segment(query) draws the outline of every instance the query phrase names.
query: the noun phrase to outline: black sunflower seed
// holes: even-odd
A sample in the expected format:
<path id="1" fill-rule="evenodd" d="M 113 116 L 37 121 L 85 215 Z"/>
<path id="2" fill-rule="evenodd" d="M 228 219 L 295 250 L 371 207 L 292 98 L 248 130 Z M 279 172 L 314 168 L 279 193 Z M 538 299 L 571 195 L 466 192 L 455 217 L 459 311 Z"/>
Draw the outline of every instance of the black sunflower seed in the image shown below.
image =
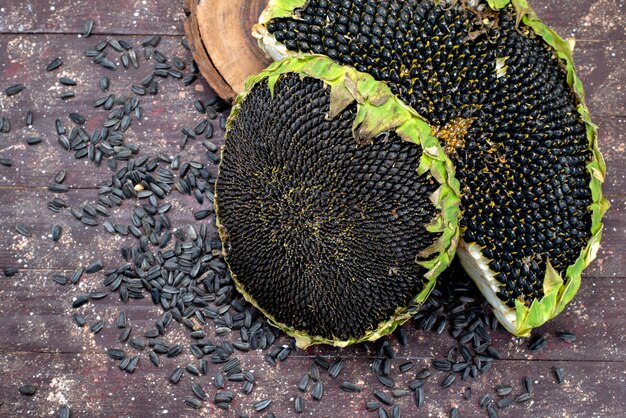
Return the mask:
<path id="1" fill-rule="evenodd" d="M 67 100 L 75 97 L 75 93 L 70 91 L 68 92 L 63 92 L 60 96 L 61 99 L 63 100 Z"/>
<path id="2" fill-rule="evenodd" d="M 0 157 L 0 165 L 2 165 L 6 167 L 11 167 L 13 163 L 13 162 L 10 158 Z"/>
<path id="3" fill-rule="evenodd" d="M 514 402 L 517 403 L 522 403 L 527 401 L 531 399 L 531 394 L 529 393 L 524 393 L 515 398 Z"/>
<path id="4" fill-rule="evenodd" d="M 101 270 L 103 267 L 101 260 L 96 260 L 89 264 L 85 269 L 85 273 L 88 274 L 92 274 L 97 272 Z"/>
<path id="5" fill-rule="evenodd" d="M 5 93 L 7 96 L 11 96 L 19 93 L 26 88 L 24 84 L 15 84 L 5 89 Z"/>
<path id="6" fill-rule="evenodd" d="M 497 403 L 498 408 L 503 409 L 507 408 L 509 406 L 514 402 L 514 398 L 512 396 L 508 396 L 499 400 Z"/>
<path id="7" fill-rule="evenodd" d="M 46 66 L 46 71 L 52 71 L 59 68 L 63 63 L 61 59 L 62 58 L 56 58 Z"/>
<path id="8" fill-rule="evenodd" d="M 393 399 L 388 395 L 382 392 L 378 391 L 374 392 L 374 394 L 375 397 L 382 402 L 387 405 L 392 405 L 393 403 Z"/>
<path id="9" fill-rule="evenodd" d="M 68 405 L 62 404 L 59 410 L 58 417 L 59 418 L 70 418 L 71 411 Z"/>
<path id="10" fill-rule="evenodd" d="M 200 409 L 202 405 L 201 401 L 197 399 L 193 398 L 188 398 L 184 400 L 185 404 L 195 409 Z"/>
<path id="11" fill-rule="evenodd" d="M 489 418 L 498 418 L 499 416 L 496 409 L 491 405 L 489 405 L 487 409 L 488 415 Z"/>
<path id="12" fill-rule="evenodd" d="M 73 284 L 75 284 L 79 281 L 82 276 L 84 272 L 84 268 L 80 268 L 74 272 L 70 278 L 70 282 Z"/>
<path id="13" fill-rule="evenodd" d="M 393 388 L 395 385 L 395 381 L 391 378 L 387 376 L 381 375 L 377 375 L 377 378 L 381 384 L 389 388 Z"/>
<path id="14" fill-rule="evenodd" d="M 414 390 L 413 391 L 423 386 L 425 382 L 425 380 L 419 379 L 413 379 L 415 380 L 411 380 L 408 385 L 410 390 Z"/>
<path id="15" fill-rule="evenodd" d="M 200 385 L 196 383 L 192 384 L 192 390 L 195 395 L 201 400 L 203 401 L 206 400 L 206 394 Z"/>
<path id="16" fill-rule="evenodd" d="M 322 380 L 318 380 L 314 385 L 311 392 L 312 399 L 319 401 L 323 396 L 324 390 L 324 386 Z"/>
<path id="17" fill-rule="evenodd" d="M 23 395 L 30 396 L 34 395 L 36 391 L 36 387 L 33 385 L 29 384 L 18 387 L 19 393 Z"/>
<path id="18" fill-rule="evenodd" d="M 89 297 L 88 296 L 84 294 L 79 294 L 73 302 L 72 305 L 73 308 L 78 308 L 84 305 L 89 301 Z"/>
<path id="19" fill-rule="evenodd" d="M 272 401 L 269 399 L 264 399 L 266 400 L 262 400 L 254 404 L 254 408 L 257 412 L 261 411 L 265 409 L 270 405 Z"/>
<path id="20" fill-rule="evenodd" d="M 304 392 L 307 390 L 309 383 L 310 378 L 310 374 L 309 373 L 305 373 L 300 380 L 298 384 L 298 388 L 299 390 Z"/>
<path id="21" fill-rule="evenodd" d="M 463 396 L 465 400 L 470 400 L 472 395 L 472 391 L 471 387 L 466 387 L 464 391 L 464 395 Z"/>
<path id="22" fill-rule="evenodd" d="M 431 363 L 432 367 L 436 369 L 437 370 L 443 371 L 447 371 L 451 370 L 452 365 L 449 361 L 445 360 L 433 360 Z"/>
<path id="23" fill-rule="evenodd" d="M 559 368 L 553 368 L 553 372 L 555 379 L 558 384 L 560 384 L 563 382 L 564 378 L 564 369 L 561 367 L 557 367 Z"/>
<path id="24" fill-rule="evenodd" d="M 563 341 L 568 342 L 572 342 L 576 341 L 576 337 L 573 333 L 565 331 L 561 331 L 563 332 L 560 332 L 556 335 Z"/>
<path id="25" fill-rule="evenodd" d="M 183 369 L 181 367 L 177 367 L 171 374 L 169 377 L 169 381 L 174 384 L 177 384 L 180 380 L 181 378 L 183 373 Z"/>
<path id="26" fill-rule="evenodd" d="M 199 376 L 200 374 L 200 372 L 195 365 L 191 364 L 187 364 L 185 367 L 185 370 L 189 373 L 195 376 Z M 242 379 L 240 380 L 243 380 L 243 376 Z"/>
<path id="27" fill-rule="evenodd" d="M 454 374 L 451 373 L 447 375 L 441 383 L 441 387 L 444 388 L 451 386 L 455 379 L 456 378 Z"/>
<path id="28" fill-rule="evenodd" d="M 14 276 L 19 272 L 18 268 L 14 267 L 7 267 L 3 269 L 3 273 L 6 277 L 10 277 Z"/>
<path id="29" fill-rule="evenodd" d="M 533 352 L 535 352 L 539 351 L 547 346 L 548 342 L 548 341 L 544 336 L 540 336 L 531 340 L 528 345 L 528 349 Z"/>
<path id="30" fill-rule="evenodd" d="M 414 397 L 416 406 L 419 407 L 423 406 L 424 402 L 424 391 L 422 387 L 415 389 L 415 395 Z"/>
<path id="31" fill-rule="evenodd" d="M 347 381 L 341 382 L 340 389 L 346 392 L 352 393 L 356 393 L 361 392 L 361 388 L 355 384 L 351 382 Z"/>
<path id="32" fill-rule="evenodd" d="M 57 183 L 57 182 L 52 181 L 50 182 L 49 182 L 47 187 L 50 192 L 57 193 L 65 193 L 69 191 L 69 187 L 65 185 Z"/>
<path id="33" fill-rule="evenodd" d="M 107 351 L 107 355 L 111 358 L 115 360 L 120 360 L 124 358 L 126 356 L 123 350 L 115 349 L 108 349 Z"/>
<path id="34" fill-rule="evenodd" d="M 59 79 L 59 83 L 66 86 L 76 86 L 77 84 L 76 80 L 66 77 L 62 77 Z"/>
<path id="35" fill-rule="evenodd" d="M 334 379 L 339 375 L 341 371 L 343 366 L 344 360 L 340 358 L 341 359 L 338 359 L 332 363 L 328 370 L 329 376 Z"/>
<path id="36" fill-rule="evenodd" d="M 135 355 L 137 356 L 132 357 L 128 364 L 124 369 L 126 372 L 131 373 L 135 370 L 140 358 L 139 355 Z"/>
<path id="37" fill-rule="evenodd" d="M 209 216 L 212 212 L 212 210 L 202 210 L 198 211 L 195 211 L 193 215 L 196 220 L 201 220 Z"/>
<path id="38" fill-rule="evenodd" d="M 379 402 L 373 401 L 369 401 L 367 402 L 366 403 L 366 409 L 371 412 L 379 409 L 381 405 L 380 404 Z"/>
<path id="39" fill-rule="evenodd" d="M 391 391 L 394 398 L 398 398 L 403 397 L 409 394 L 411 392 L 404 389 L 395 389 Z"/>
<path id="40" fill-rule="evenodd" d="M 89 37 L 91 34 L 93 29 L 94 21 L 90 19 L 88 20 L 86 20 L 83 25 L 83 34 L 82 32 L 83 37 Z"/>
<path id="41" fill-rule="evenodd" d="M 32 237 L 32 233 L 30 229 L 30 228 L 23 224 L 19 223 L 20 224 L 17 224 L 15 228 L 18 233 L 26 237 Z"/>
<path id="42" fill-rule="evenodd" d="M 304 406 L 304 402 L 301 396 L 297 396 L 294 400 L 294 410 L 297 414 L 301 414 L 303 411 Z"/>
<path id="43" fill-rule="evenodd" d="M 524 377 L 523 379 L 523 383 L 524 389 L 527 393 L 532 393 L 533 389 L 533 383 L 532 379 L 528 377 Z"/>
<path id="44" fill-rule="evenodd" d="M 452 407 L 454 408 L 451 408 L 449 416 L 451 417 L 449 418 L 459 418 L 459 411 L 457 407 Z"/>
<path id="45" fill-rule="evenodd" d="M 91 332 L 95 334 L 99 332 L 103 329 L 104 325 L 104 321 L 102 320 L 100 320 L 93 324 L 92 324 L 90 328 Z"/>
<path id="46" fill-rule="evenodd" d="M 108 91 L 110 85 L 110 81 L 108 77 L 104 76 L 102 77 L 101 77 L 99 81 L 99 85 L 100 89 L 104 92 Z M 104 99 L 100 105 L 104 104 L 105 102 L 108 98 L 104 98 Z"/>
<path id="47" fill-rule="evenodd" d="M 513 389 L 511 386 L 505 385 L 500 385 L 495 387 L 496 393 L 500 396 L 505 396 L 511 393 Z"/>
<path id="48" fill-rule="evenodd" d="M 25 125 L 28 127 L 32 125 L 33 121 L 33 113 L 32 111 L 28 111 L 25 118 Z"/>
<path id="49" fill-rule="evenodd" d="M 490 403 L 492 402 L 492 398 L 490 394 L 485 394 L 481 399 L 479 403 L 480 408 L 484 408 L 485 407 Z"/>
<path id="50" fill-rule="evenodd" d="M 68 280 L 66 276 L 58 274 L 54 274 L 56 275 L 53 275 L 53 281 L 61 285 L 66 285 L 68 282 Z"/>
<path id="51" fill-rule="evenodd" d="M 154 351 L 150 351 L 149 354 L 150 361 L 155 365 L 153 366 L 159 367 L 160 365 L 160 361 L 157 354 Z"/>
<path id="52" fill-rule="evenodd" d="M 83 315 L 82 315 L 78 313 L 74 313 L 72 317 L 77 326 L 82 327 L 86 324 L 86 320 Z"/>

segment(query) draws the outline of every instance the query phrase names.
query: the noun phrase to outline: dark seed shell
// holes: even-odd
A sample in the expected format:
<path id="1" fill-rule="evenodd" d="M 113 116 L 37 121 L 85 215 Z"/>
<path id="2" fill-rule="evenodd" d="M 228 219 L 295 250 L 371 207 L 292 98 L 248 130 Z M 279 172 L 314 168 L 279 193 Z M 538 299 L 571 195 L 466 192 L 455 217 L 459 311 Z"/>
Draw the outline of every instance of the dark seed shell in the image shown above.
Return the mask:
<path id="1" fill-rule="evenodd" d="M 563 382 L 564 378 L 564 369 L 561 367 L 557 367 L 559 368 L 553 368 L 553 372 L 555 379 L 558 384 L 560 384 Z"/>
<path id="2" fill-rule="evenodd" d="M 572 342 L 576 341 L 576 337 L 573 333 L 565 331 L 561 331 L 563 332 L 560 332 L 556 335 L 563 341 L 568 342 Z"/>
<path id="3" fill-rule="evenodd" d="M 59 408 L 58 418 L 70 418 L 71 411 L 69 407 L 69 406 L 65 405 L 61 405 L 60 410 Z"/>
<path id="4" fill-rule="evenodd" d="M 497 403 L 498 408 L 503 409 L 507 408 L 509 406 L 514 402 L 514 398 L 512 396 L 508 396 L 499 400 Z"/>
<path id="5" fill-rule="evenodd" d="M 91 34 L 93 29 L 94 21 L 90 19 L 88 20 L 86 20 L 83 25 L 83 36 L 85 37 L 89 37 Z"/>
<path id="6" fill-rule="evenodd" d="M 11 277 L 15 275 L 19 272 L 18 268 L 14 267 L 7 267 L 3 269 L 3 274 L 7 277 Z"/>
<path id="7" fill-rule="evenodd" d="M 101 270 L 103 267 L 101 260 L 96 260 L 88 265 L 85 269 L 85 273 L 88 274 L 92 274 Z"/>
<path id="8" fill-rule="evenodd" d="M 258 412 L 263 410 L 268 407 L 271 403 L 272 401 L 269 399 L 265 399 L 254 404 L 254 410 Z"/>
<path id="9" fill-rule="evenodd" d="M 526 392 L 531 394 L 533 391 L 533 381 L 532 379 L 528 377 L 524 377 L 523 380 L 523 385 Z"/>
<path id="10" fill-rule="evenodd" d="M 341 383 L 340 387 L 343 391 L 351 393 L 356 393 L 361 392 L 361 388 L 355 384 L 351 382 L 347 381 L 345 381 Z"/>
<path id="11" fill-rule="evenodd" d="M 324 390 L 324 386 L 322 381 L 318 380 L 314 385 L 311 393 L 312 399 L 319 401 L 323 396 Z"/>
<path id="12" fill-rule="evenodd" d="M 470 400 L 472 395 L 472 391 L 471 387 L 466 387 L 465 391 L 463 396 L 465 400 Z"/>
<path id="13" fill-rule="evenodd" d="M 310 374 L 309 373 L 305 373 L 300 380 L 298 384 L 298 389 L 303 392 L 304 392 L 307 390 L 309 383 L 310 378 Z"/>
<path id="14" fill-rule="evenodd" d="M 61 59 L 60 58 L 56 58 L 46 66 L 46 71 L 52 71 L 60 67 L 63 63 Z"/>
<path id="15" fill-rule="evenodd" d="M 378 391 L 377 391 L 373 393 L 375 397 L 382 402 L 387 405 L 391 405 L 394 403 L 393 402 L 392 398 L 388 395 L 382 392 Z"/>
<path id="16" fill-rule="evenodd" d="M 489 418 L 499 418 L 499 414 L 498 414 L 496 409 L 491 405 L 489 405 L 487 409 L 488 415 Z"/>
<path id="17" fill-rule="evenodd" d="M 424 391 L 422 387 L 415 389 L 415 403 L 417 407 L 419 407 L 423 406 L 424 402 Z"/>
<path id="18" fill-rule="evenodd" d="M 73 302 L 72 305 L 73 308 L 77 308 L 82 306 L 88 302 L 89 301 L 89 297 L 87 295 L 83 294 L 80 295 L 79 294 Z"/>
<path id="19" fill-rule="evenodd" d="M 539 351 L 547 346 L 548 342 L 548 340 L 543 336 L 541 336 L 531 340 L 528 345 L 528 349 L 532 352 L 536 352 Z"/>
<path id="20" fill-rule="evenodd" d="M 203 401 L 206 400 L 206 394 L 200 385 L 196 383 L 192 384 L 192 390 L 195 395 L 201 400 Z"/>
<path id="21" fill-rule="evenodd" d="M 297 414 L 301 414 L 303 412 L 304 402 L 301 396 L 297 396 L 294 400 L 294 410 Z"/>
<path id="22" fill-rule="evenodd" d="M 456 377 L 455 375 L 451 373 L 452 374 L 448 374 L 441 383 L 441 387 L 444 388 L 446 388 L 450 386 L 454 381 Z"/>
<path id="23" fill-rule="evenodd" d="M 23 84 L 15 84 L 5 89 L 5 93 L 7 96 L 11 96 L 20 93 L 23 89 L 24 91 L 25 85 Z"/>
<path id="24" fill-rule="evenodd" d="M 201 401 L 197 399 L 193 398 L 189 398 L 184 400 L 185 404 L 189 406 L 194 409 L 200 409 L 202 405 Z"/>
<path id="25" fill-rule="evenodd" d="M 183 370 L 181 367 L 177 367 L 171 374 L 169 378 L 170 382 L 174 384 L 177 384 L 180 380 L 182 376 L 183 372 Z"/>
<path id="26" fill-rule="evenodd" d="M 30 396 L 34 395 L 36 391 L 36 387 L 32 385 L 28 384 L 19 387 L 19 393 L 23 395 Z"/>
<path id="27" fill-rule="evenodd" d="M 102 320 L 100 320 L 95 323 L 91 325 L 90 330 L 92 332 L 95 334 L 100 332 L 103 329 L 104 325 L 104 321 Z"/>
<path id="28" fill-rule="evenodd" d="M 18 233 L 26 237 L 32 237 L 32 233 L 30 229 L 25 225 L 20 223 L 18 224 L 17 224 L 15 228 Z"/>

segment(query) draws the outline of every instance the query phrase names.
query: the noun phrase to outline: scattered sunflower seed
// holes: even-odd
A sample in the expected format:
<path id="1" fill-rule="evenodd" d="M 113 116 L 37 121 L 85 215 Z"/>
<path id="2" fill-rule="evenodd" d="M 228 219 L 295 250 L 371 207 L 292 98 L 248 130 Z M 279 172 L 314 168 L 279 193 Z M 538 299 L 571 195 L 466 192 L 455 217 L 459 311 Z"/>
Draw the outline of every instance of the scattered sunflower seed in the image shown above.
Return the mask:
<path id="1" fill-rule="evenodd" d="M 63 63 L 61 59 L 62 58 L 56 58 L 46 66 L 46 71 L 52 71 L 59 68 Z"/>
<path id="2" fill-rule="evenodd" d="M 19 93 L 26 88 L 24 84 L 15 84 L 5 89 L 5 93 L 7 96 L 11 96 Z"/>
<path id="3" fill-rule="evenodd" d="M 36 391 L 36 387 L 34 385 L 28 384 L 19 387 L 19 393 L 26 396 L 30 396 L 34 395 Z"/>

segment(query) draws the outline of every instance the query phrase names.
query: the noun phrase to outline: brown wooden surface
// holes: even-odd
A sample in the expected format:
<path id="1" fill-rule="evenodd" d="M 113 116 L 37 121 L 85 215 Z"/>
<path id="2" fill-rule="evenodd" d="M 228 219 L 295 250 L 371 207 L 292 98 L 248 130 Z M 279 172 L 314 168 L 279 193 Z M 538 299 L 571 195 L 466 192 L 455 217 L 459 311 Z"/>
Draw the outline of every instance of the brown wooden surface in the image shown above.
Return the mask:
<path id="1" fill-rule="evenodd" d="M 265 0 L 185 0 L 186 14 L 185 25 L 185 32 L 190 41 L 191 51 L 204 77 L 212 88 L 222 97 L 232 103 L 239 92 L 243 90 L 245 80 L 252 74 L 256 74 L 263 70 L 272 61 L 257 47 L 257 41 L 251 36 L 250 31 L 251 26 L 258 21 L 258 17 L 268 2 Z"/>
<path id="2" fill-rule="evenodd" d="M 153 64 L 142 61 L 139 69 L 108 71 L 92 64 L 82 53 L 112 33 L 136 45 L 145 34 L 164 33 L 159 51 L 190 61 L 190 53 L 181 47 L 183 13 L 181 3 L 164 0 L 141 2 L 108 1 L 51 1 L 11 2 L 0 0 L 0 90 L 22 81 L 28 88 L 12 98 L 0 93 L 0 115 L 11 119 L 12 132 L 0 135 L 0 156 L 13 159 L 13 167 L 0 167 L 0 267 L 17 266 L 21 271 L 14 277 L 0 276 L 0 410 L 0 416 L 55 416 L 62 402 L 71 406 L 73 416 L 236 416 L 240 412 L 262 417 L 251 409 L 254 402 L 268 397 L 274 400 L 268 409 L 279 417 L 292 416 L 297 382 L 315 354 L 336 355 L 339 351 L 326 347 L 293 354 L 274 368 L 264 363 L 262 351 L 239 354 L 245 369 L 254 370 L 259 382 L 250 396 L 240 393 L 240 385 L 228 384 L 238 394 L 229 412 L 214 409 L 208 401 L 199 413 L 184 406 L 183 399 L 192 396 L 190 382 L 200 382 L 211 399 L 215 392 L 210 376 L 195 378 L 187 375 L 174 387 L 166 379 L 175 367 L 194 360 L 188 352 L 174 359 L 163 359 L 161 368 L 152 367 L 145 352 L 132 376 L 120 371 L 104 353 L 106 347 L 121 347 L 116 341 L 118 330 L 111 326 L 119 309 L 125 309 L 136 334 L 151 327 L 162 312 L 146 299 L 122 304 L 115 293 L 79 309 L 92 324 L 99 316 L 110 325 L 95 336 L 71 322 L 71 299 L 77 294 L 101 288 L 102 274 L 85 276 L 77 286 L 59 286 L 50 281 L 54 273 L 68 274 L 98 257 L 108 268 L 120 264 L 119 246 L 133 239 L 107 235 L 102 226 L 91 229 L 75 221 L 67 211 L 57 215 L 47 210 L 44 204 L 55 196 L 45 186 L 59 169 L 66 169 L 69 192 L 61 196 L 76 206 L 96 200 L 96 184 L 112 174 L 106 167 L 97 168 L 85 160 L 76 160 L 57 145 L 53 121 L 77 110 L 86 116 L 88 131 L 99 125 L 107 112 L 91 108 L 91 100 L 102 95 L 96 84 L 102 74 L 111 77 L 111 93 L 123 94 L 150 71 Z M 551 337 L 549 347 L 531 357 L 524 342 L 501 331 L 494 332 L 494 344 L 505 356 L 487 374 L 469 382 L 456 382 L 446 391 L 437 387 L 444 374 L 436 372 L 426 386 L 426 404 L 418 412 L 410 396 L 399 400 L 404 416 L 447 416 L 451 406 L 459 406 L 462 416 L 486 416 L 477 406 L 481 396 L 499 383 L 513 383 L 515 393 L 521 393 L 521 376 L 530 375 L 537 380 L 532 401 L 499 412 L 501 416 L 535 416 L 622 417 L 626 401 L 626 199 L 626 89 L 626 6 L 620 1 L 587 0 L 574 3 L 549 0 L 537 7 L 538 14 L 565 36 L 577 35 L 575 58 L 587 92 L 587 100 L 600 131 L 600 141 L 609 172 L 604 190 L 613 205 L 606 217 L 603 245 L 596 261 L 585 274 L 581 291 L 563 314 L 538 331 Z M 204 118 L 193 108 L 193 101 L 205 98 L 211 89 L 201 80 L 186 88 L 171 80 L 160 83 L 160 95 L 141 98 L 145 119 L 133 123 L 126 136 L 141 146 L 141 155 L 177 154 L 182 126 L 193 126 Z M 364 411 L 364 404 L 380 386 L 368 369 L 372 356 L 361 348 L 350 348 L 340 353 L 349 358 L 338 380 L 323 376 L 326 388 L 322 402 L 311 401 L 309 393 L 304 394 L 306 416 L 375 416 Z M 401 347 L 391 339 L 400 359 L 394 361 L 393 375 L 402 388 L 418 368 L 427 365 L 432 358 L 444 356 L 451 344 L 450 336 L 419 332 L 408 324 L 409 347 Z M 190 214 L 200 207 L 191 197 L 172 194 L 174 208 L 170 214 L 175 227 L 196 222 Z M 188 345 L 187 332 L 174 322 L 168 329 L 165 340 Z M 202 145 L 192 139 L 180 156 L 204 161 Z M 121 208 L 112 211 L 112 222 L 127 223 L 133 202 L 127 200 Z M 364 386 L 362 394 L 348 395 L 337 388 L 344 378 Z M 76 36 L 86 18 L 95 19 L 94 35 L 87 39 Z M 560 342 L 553 335 L 561 329 L 575 332 L 578 340 L 572 344 Z M 21 396 L 16 388 L 28 382 L 39 387 L 35 397 Z M 549 368 L 565 367 L 566 383 L 556 386 Z M 401 376 L 396 367 L 407 357 L 417 362 L 413 370 Z M 53 244 L 48 235 L 53 224 L 63 225 L 63 239 Z M 17 221 L 31 226 L 33 238 L 20 237 L 14 230 Z M 62 57 L 65 65 L 52 73 L 43 68 L 56 56 Z M 64 75 L 77 79 L 78 87 L 60 87 L 57 80 Z M 28 109 L 34 112 L 33 129 L 24 127 L 23 120 Z M 32 147 L 25 144 L 25 137 L 38 135 L 45 141 Z M 75 90 L 77 97 L 64 102 L 57 97 L 63 91 Z M 469 384 L 475 393 L 471 401 L 462 400 L 461 393 Z M 216 144 L 223 138 L 215 120 Z M 212 326 L 206 328 L 213 339 Z"/>

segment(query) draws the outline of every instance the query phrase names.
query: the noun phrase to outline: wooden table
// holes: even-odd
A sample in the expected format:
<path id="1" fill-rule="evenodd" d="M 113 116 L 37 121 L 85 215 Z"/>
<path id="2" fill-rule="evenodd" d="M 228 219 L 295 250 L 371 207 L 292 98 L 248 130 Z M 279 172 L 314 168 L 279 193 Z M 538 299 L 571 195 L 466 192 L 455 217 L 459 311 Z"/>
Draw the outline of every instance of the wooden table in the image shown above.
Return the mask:
<path id="1" fill-rule="evenodd" d="M 190 54 L 181 46 L 183 13 L 180 2 L 164 0 L 125 1 L 35 0 L 20 2 L 1 1 L 0 6 L 0 89 L 23 82 L 28 88 L 14 97 L 0 96 L 0 115 L 11 120 L 11 133 L 0 135 L 0 156 L 13 159 L 13 167 L 0 166 L 0 267 L 16 266 L 21 271 L 14 277 L 0 277 L 0 416 L 55 416 L 63 403 L 70 405 L 73 416 L 236 416 L 241 411 L 257 417 L 251 405 L 268 397 L 274 401 L 266 411 L 280 417 L 293 416 L 293 398 L 299 394 L 296 385 L 316 354 L 337 355 L 333 348 L 318 348 L 296 353 L 273 368 L 263 361 L 263 352 L 240 354 L 244 368 L 256 371 L 257 384 L 251 395 L 242 395 L 239 385 L 230 384 L 237 394 L 229 412 L 218 410 L 208 401 L 198 413 L 184 405 L 183 398 L 192 397 L 190 382 L 200 382 L 212 398 L 211 376 L 186 377 L 176 386 L 166 380 L 173 369 L 194 359 L 187 351 L 175 359 L 164 359 L 160 368 L 153 367 L 144 352 L 134 374 L 123 373 L 105 353 L 105 347 L 118 347 L 114 318 L 122 305 L 116 293 L 80 309 L 90 323 L 101 317 L 108 324 L 99 335 L 77 327 L 71 320 L 71 301 L 77 294 L 101 288 L 102 273 L 83 277 L 77 286 L 53 284 L 53 273 L 67 274 L 95 259 L 101 259 L 107 268 L 120 264 L 119 248 L 126 239 L 78 223 L 66 210 L 59 214 L 48 211 L 45 204 L 55 196 L 45 188 L 56 172 L 65 168 L 70 191 L 62 196 L 75 207 L 97 199 L 96 184 L 111 176 L 105 165 L 97 168 L 86 159 L 76 160 L 57 144 L 53 121 L 59 117 L 67 122 L 70 111 L 87 115 L 87 131 L 101 125 L 105 112 L 92 108 L 92 100 L 103 95 L 97 84 L 102 74 L 111 77 L 111 92 L 125 93 L 151 70 L 152 65 L 142 61 L 138 69 L 110 71 L 93 64 L 82 52 L 109 38 L 124 39 L 136 46 L 145 35 L 162 34 L 159 50 L 190 62 Z M 626 5 L 618 0 L 587 0 L 572 3 L 549 0 L 536 8 L 539 15 L 565 37 L 576 36 L 575 59 L 587 92 L 587 102 L 600 129 L 600 143 L 610 171 L 604 189 L 612 206 L 606 217 L 602 251 L 585 275 L 580 293 L 562 315 L 538 331 L 550 337 L 551 345 L 532 357 L 523 342 L 499 330 L 494 334 L 494 345 L 506 356 L 488 373 L 470 382 L 454 384 L 444 391 L 437 386 L 443 375 L 437 374 L 426 388 L 426 403 L 418 412 L 410 396 L 399 400 L 404 416 L 447 416 L 451 406 L 458 406 L 463 416 L 485 416 L 478 406 L 479 398 L 500 383 L 513 382 L 518 392 L 522 375 L 532 376 L 538 383 L 531 401 L 500 412 L 502 416 L 623 416 L 626 405 L 626 178 Z M 206 98 L 210 91 L 202 80 L 184 88 L 180 82 L 161 82 L 159 96 L 143 96 L 144 120 L 133 123 L 126 135 L 149 156 L 177 154 L 182 127 L 193 126 L 204 117 L 194 110 L 193 101 Z M 310 394 L 304 395 L 306 416 L 375 416 L 365 412 L 364 404 L 380 386 L 368 368 L 371 359 L 359 348 L 344 350 L 347 361 L 341 376 L 335 381 L 325 376 L 326 392 L 322 402 L 311 401 Z M 410 344 L 402 348 L 392 339 L 399 358 L 413 360 L 420 369 L 436 357 L 444 357 L 452 342 L 449 336 L 420 332 L 408 325 Z M 124 307 L 135 330 L 150 329 L 162 312 L 147 299 L 128 302 Z M 192 197 L 176 194 L 171 215 L 175 227 L 194 222 L 192 212 L 200 208 Z M 165 338 L 185 345 L 189 343 L 186 330 L 174 322 Z M 339 383 L 347 378 L 366 387 L 362 393 L 351 396 L 339 390 Z M 113 223 L 130 223 L 130 200 L 112 214 Z M 204 149 L 198 142 L 190 141 L 182 158 L 202 158 Z M 578 337 L 573 345 L 556 341 L 555 331 L 572 330 Z M 565 382 L 558 387 L 551 374 L 551 367 L 565 367 Z M 35 397 L 20 396 L 17 387 L 29 383 L 38 387 Z M 56 244 L 48 237 L 53 224 L 63 226 L 63 238 Z M 93 35 L 86 39 L 80 36 L 85 19 L 95 20 Z M 18 221 L 32 228 L 32 238 L 21 237 L 14 229 Z M 65 62 L 60 69 L 47 73 L 44 67 L 57 56 Z M 60 75 L 77 79 L 77 87 L 63 87 L 57 82 Z M 462 400 L 461 393 L 470 384 L 475 394 L 471 401 Z M 30 109 L 35 116 L 32 128 L 25 127 L 24 118 Z M 26 146 L 25 137 L 41 136 L 42 144 Z M 74 90 L 77 97 L 62 101 L 60 93 Z M 214 120 L 217 143 L 224 137 Z"/>

